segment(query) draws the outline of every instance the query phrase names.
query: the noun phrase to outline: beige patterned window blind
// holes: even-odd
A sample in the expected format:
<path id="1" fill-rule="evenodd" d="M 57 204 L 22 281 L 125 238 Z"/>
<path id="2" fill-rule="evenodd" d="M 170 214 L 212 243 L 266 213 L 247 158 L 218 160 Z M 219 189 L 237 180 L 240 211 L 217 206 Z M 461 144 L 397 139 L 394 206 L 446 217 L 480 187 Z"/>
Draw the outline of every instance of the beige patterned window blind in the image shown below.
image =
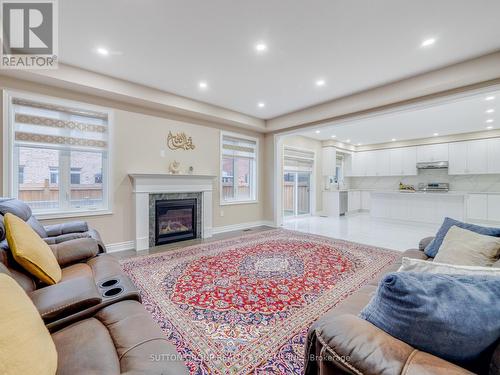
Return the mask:
<path id="1" fill-rule="evenodd" d="M 14 122 L 14 140 L 17 145 L 49 146 L 51 148 L 60 148 L 90 150 L 105 150 L 108 145 L 108 114 L 82 110 L 74 108 L 33 101 L 14 97 L 12 103 Z"/>

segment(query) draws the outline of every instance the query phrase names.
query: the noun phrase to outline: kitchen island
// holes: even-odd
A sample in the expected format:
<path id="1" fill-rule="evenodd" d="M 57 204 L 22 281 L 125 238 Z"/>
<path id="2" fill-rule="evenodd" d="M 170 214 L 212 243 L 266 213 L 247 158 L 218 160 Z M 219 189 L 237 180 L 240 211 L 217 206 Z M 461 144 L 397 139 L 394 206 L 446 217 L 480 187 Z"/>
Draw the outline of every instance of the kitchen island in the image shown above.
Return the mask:
<path id="1" fill-rule="evenodd" d="M 442 222 L 445 217 L 451 217 L 458 220 L 464 220 L 466 216 L 466 201 L 467 193 L 451 191 L 447 192 L 415 192 L 394 190 L 396 191 L 371 191 L 371 206 L 370 213 L 372 217 L 399 220 L 420 222 L 438 224 Z"/>

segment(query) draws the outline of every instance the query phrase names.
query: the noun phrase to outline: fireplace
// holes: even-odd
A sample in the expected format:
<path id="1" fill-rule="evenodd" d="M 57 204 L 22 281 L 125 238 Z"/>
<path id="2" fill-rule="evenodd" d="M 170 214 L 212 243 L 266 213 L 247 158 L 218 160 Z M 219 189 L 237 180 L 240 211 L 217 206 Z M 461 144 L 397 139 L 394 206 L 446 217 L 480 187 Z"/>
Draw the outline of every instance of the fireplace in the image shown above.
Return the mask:
<path id="1" fill-rule="evenodd" d="M 159 245 L 174 242 L 197 238 L 197 199 L 192 199 L 158 200 L 155 203 L 155 245 Z"/>

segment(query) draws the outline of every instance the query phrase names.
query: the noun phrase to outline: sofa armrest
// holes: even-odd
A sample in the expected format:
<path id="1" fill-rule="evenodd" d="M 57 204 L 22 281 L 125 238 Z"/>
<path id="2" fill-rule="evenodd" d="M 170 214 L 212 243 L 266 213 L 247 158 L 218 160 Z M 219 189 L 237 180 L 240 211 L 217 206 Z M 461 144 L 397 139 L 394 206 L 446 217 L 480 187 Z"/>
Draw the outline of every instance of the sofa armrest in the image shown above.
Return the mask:
<path id="1" fill-rule="evenodd" d="M 89 277 L 80 277 L 38 289 L 28 293 L 31 299 L 39 311 L 41 316 L 46 323 L 61 319 L 101 303 L 102 298 L 98 291 L 93 279 Z"/>
<path id="2" fill-rule="evenodd" d="M 405 374 L 409 375 L 426 374 L 473 374 L 468 371 L 433 355 L 420 351 L 405 343 L 391 336 L 370 323 L 354 315 L 345 314 L 332 317 L 316 323 L 314 327 L 314 332 L 310 332 L 308 347 L 306 355 L 306 374 L 321 373 L 360 373 L 367 375 L 374 374 Z"/>
<path id="3" fill-rule="evenodd" d="M 88 231 L 88 226 L 86 222 L 82 221 L 74 221 L 68 222 L 63 223 L 44 226 L 46 232 L 48 237 L 58 236 L 63 234 L 76 233 L 84 232 Z"/>
<path id="4" fill-rule="evenodd" d="M 80 238 L 62 242 L 57 244 L 49 245 L 53 252 L 60 266 L 63 266 L 80 261 L 83 261 L 96 256 L 99 251 L 98 245 L 97 241 L 91 238 Z"/>
<path id="5" fill-rule="evenodd" d="M 419 243 L 419 250 L 424 251 L 426 247 L 431 243 L 434 238 L 434 236 L 429 236 L 431 237 L 426 237 L 422 239 Z"/>

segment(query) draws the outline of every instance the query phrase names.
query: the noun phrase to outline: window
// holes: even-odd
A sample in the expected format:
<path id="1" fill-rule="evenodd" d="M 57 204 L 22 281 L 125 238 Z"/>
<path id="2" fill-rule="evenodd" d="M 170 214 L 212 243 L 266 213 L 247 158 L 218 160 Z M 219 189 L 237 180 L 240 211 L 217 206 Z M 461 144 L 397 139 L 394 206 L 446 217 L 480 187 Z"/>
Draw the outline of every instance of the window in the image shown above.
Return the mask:
<path id="1" fill-rule="evenodd" d="M 18 182 L 19 184 L 23 184 L 24 182 L 24 166 L 21 166 L 21 164 L 18 168 Z"/>
<path id="2" fill-rule="evenodd" d="M 232 133 L 221 132 L 221 141 L 221 204 L 256 202 L 257 198 L 257 167 L 258 139 Z"/>
<path id="3" fill-rule="evenodd" d="M 12 170 L 19 170 L 18 176 L 13 176 L 9 171 L 9 182 L 10 194 L 28 203 L 36 214 L 53 214 L 108 210 L 108 203 L 109 119 L 110 115 L 108 111 L 81 103 L 68 103 L 62 100 L 18 94 L 8 94 L 11 158 L 9 164 Z"/>
<path id="4" fill-rule="evenodd" d="M 58 184 L 59 182 L 59 168 L 57 167 L 49 167 L 50 180 L 50 184 Z"/>
<path id="5" fill-rule="evenodd" d="M 72 167 L 71 169 L 70 176 L 70 181 L 71 185 L 79 185 L 81 180 L 81 168 L 76 168 Z"/>

